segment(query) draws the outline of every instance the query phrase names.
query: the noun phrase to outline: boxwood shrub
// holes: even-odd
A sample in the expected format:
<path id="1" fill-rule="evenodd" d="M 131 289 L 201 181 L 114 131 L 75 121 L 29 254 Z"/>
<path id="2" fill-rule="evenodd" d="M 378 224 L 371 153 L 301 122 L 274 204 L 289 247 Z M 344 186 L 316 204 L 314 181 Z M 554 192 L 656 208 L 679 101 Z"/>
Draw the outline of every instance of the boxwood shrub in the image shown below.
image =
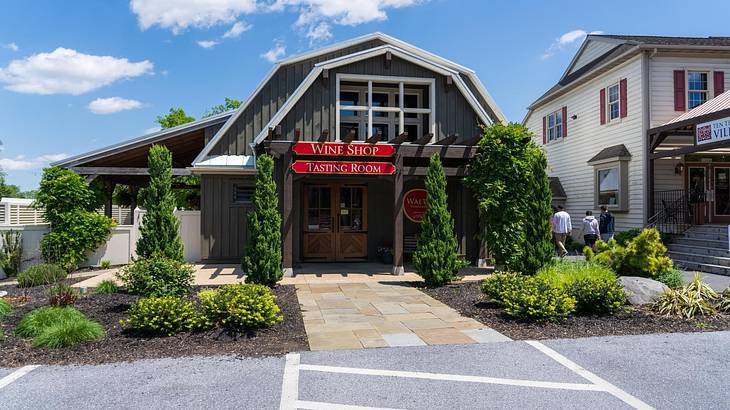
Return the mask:
<path id="1" fill-rule="evenodd" d="M 495 273 L 485 280 L 482 289 L 493 301 L 501 305 L 504 309 L 506 314 L 516 318 L 541 322 L 546 321 L 558 321 L 564 319 L 575 310 L 576 301 L 561 288 L 554 285 L 549 281 L 541 277 L 521 275 L 517 273 L 508 272 L 506 273 Z"/>
<path id="2" fill-rule="evenodd" d="M 160 257 L 155 257 L 147 259 L 141 259 L 121 269 L 117 276 L 123 282 L 130 293 L 148 297 L 183 296 L 188 294 L 192 285 L 194 271 L 191 266 L 172 259 Z"/>
<path id="3" fill-rule="evenodd" d="M 124 320 L 120 323 L 129 329 L 142 334 L 161 336 L 169 336 L 195 328 L 198 322 L 198 315 L 192 302 L 186 299 L 177 297 L 153 297 L 149 298 L 142 298 L 133 303 L 128 312 L 129 316 L 128 320 Z"/>
<path id="4" fill-rule="evenodd" d="M 596 263 L 560 261 L 543 268 L 537 275 L 555 287 L 560 289 L 576 300 L 576 313 L 585 315 L 594 314 L 612 314 L 619 310 L 626 302 L 626 295 L 615 274 L 610 268 Z"/>
<path id="5" fill-rule="evenodd" d="M 488 277 L 482 284 L 482 291 L 494 302 L 498 304 L 503 304 L 504 296 L 506 292 L 520 286 L 524 279 L 523 275 L 513 272 L 496 272 Z"/>
<path id="6" fill-rule="evenodd" d="M 52 284 L 62 280 L 66 278 L 67 274 L 66 270 L 55 264 L 39 264 L 30 267 L 18 275 L 17 279 L 19 287 L 31 287 Z"/>
<path id="7" fill-rule="evenodd" d="M 258 328 L 271 326 L 281 321 L 280 309 L 275 302 L 275 297 L 267 286 L 255 284 L 230 284 L 215 290 L 204 290 L 199 293 L 201 315 L 205 320 L 205 327 L 221 326 L 237 330 Z"/>

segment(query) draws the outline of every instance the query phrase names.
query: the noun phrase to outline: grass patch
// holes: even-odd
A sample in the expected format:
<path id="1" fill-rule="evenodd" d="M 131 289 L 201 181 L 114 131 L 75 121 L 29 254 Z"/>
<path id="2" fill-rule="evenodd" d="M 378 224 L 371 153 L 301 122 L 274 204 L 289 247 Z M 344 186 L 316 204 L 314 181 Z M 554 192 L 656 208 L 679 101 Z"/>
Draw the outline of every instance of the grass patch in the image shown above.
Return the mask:
<path id="1" fill-rule="evenodd" d="M 4 299 L 0 299 L 0 319 L 12 313 L 13 309 L 12 305 Z"/>
<path id="2" fill-rule="evenodd" d="M 104 280 L 98 284 L 94 291 L 97 294 L 113 294 L 118 293 L 119 289 L 117 285 L 111 280 Z"/>
<path id="3" fill-rule="evenodd" d="M 43 307 L 27 314 L 16 327 L 15 332 L 16 336 L 33 338 L 33 347 L 59 348 L 70 346 L 83 342 L 96 340 L 104 336 L 104 330 L 101 325 L 88 319 L 79 311 L 70 307 Z"/>
<path id="4" fill-rule="evenodd" d="M 27 314 L 18 325 L 15 330 L 16 335 L 22 337 L 35 337 L 41 334 L 47 328 L 61 321 L 71 321 L 81 319 L 85 319 L 85 316 L 79 311 L 73 308 L 67 307 L 44 307 L 35 310 Z"/>

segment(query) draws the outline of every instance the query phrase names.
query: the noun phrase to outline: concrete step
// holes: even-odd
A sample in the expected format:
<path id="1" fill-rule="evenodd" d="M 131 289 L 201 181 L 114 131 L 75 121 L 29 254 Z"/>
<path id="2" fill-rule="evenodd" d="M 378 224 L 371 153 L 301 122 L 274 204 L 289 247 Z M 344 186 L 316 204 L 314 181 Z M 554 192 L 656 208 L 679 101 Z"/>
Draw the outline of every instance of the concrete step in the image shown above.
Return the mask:
<path id="1" fill-rule="evenodd" d="M 695 246 L 684 244 L 672 243 L 667 246 L 669 252 L 674 252 L 692 254 L 709 256 L 726 257 L 730 257 L 730 252 L 727 247 L 723 248 L 715 248 L 703 246 Z"/>
<path id="2" fill-rule="evenodd" d="M 695 262 L 679 260 L 673 260 L 676 266 L 685 270 L 693 271 L 697 271 L 710 273 L 727 276 L 730 276 L 730 267 L 717 265 L 699 263 Z"/>
<path id="3" fill-rule="evenodd" d="M 708 264 L 712 265 L 723 266 L 730 268 L 730 257 L 724 257 L 705 255 L 696 254 L 692 253 L 674 252 L 669 252 L 669 257 L 675 260 L 679 260 L 704 264 Z"/>
<path id="4" fill-rule="evenodd" d="M 684 233 L 684 237 L 696 239 L 722 240 L 726 241 L 728 240 L 728 236 L 727 232 L 723 233 L 701 232 L 692 231 L 688 231 Z"/>
<path id="5" fill-rule="evenodd" d="M 687 232 L 715 233 L 727 234 L 728 230 L 728 225 L 694 225 L 687 230 Z"/>
<path id="6" fill-rule="evenodd" d="M 720 240 L 702 239 L 683 237 L 679 237 L 672 242 L 672 244 L 688 245 L 690 246 L 705 247 L 719 249 L 728 249 L 728 240 Z"/>

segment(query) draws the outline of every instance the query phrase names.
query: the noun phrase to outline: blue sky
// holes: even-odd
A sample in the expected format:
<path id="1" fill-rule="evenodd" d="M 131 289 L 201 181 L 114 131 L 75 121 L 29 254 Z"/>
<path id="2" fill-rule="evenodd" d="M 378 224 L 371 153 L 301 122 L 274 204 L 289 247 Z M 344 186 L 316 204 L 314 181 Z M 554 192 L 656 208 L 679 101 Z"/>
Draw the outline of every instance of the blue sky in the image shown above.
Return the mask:
<path id="1" fill-rule="evenodd" d="M 582 32 L 601 31 L 606 33 L 691 36 L 730 35 L 724 24 L 712 24 L 713 19 L 687 20 L 687 2 L 672 1 L 623 1 L 601 2 L 567 1 L 394 0 L 78 0 L 62 2 L 54 0 L 4 0 L 0 20 L 0 139 L 3 143 L 0 164 L 11 182 L 29 190 L 36 187 L 43 168 L 49 161 L 77 154 L 138 136 L 155 127 L 155 117 L 178 105 L 197 118 L 226 97 L 245 99 L 270 68 L 273 60 L 374 31 L 382 31 L 476 70 L 486 87 L 511 121 L 522 121 L 526 106 L 558 79 L 583 39 Z M 730 1 L 703 1 L 702 6 L 716 16 L 730 15 Z"/>

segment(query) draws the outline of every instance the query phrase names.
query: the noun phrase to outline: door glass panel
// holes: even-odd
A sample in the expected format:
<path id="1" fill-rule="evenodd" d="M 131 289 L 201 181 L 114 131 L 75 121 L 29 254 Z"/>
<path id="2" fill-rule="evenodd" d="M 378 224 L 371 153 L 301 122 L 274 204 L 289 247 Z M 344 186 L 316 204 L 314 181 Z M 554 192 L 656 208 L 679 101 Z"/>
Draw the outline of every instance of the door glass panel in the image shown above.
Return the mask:
<path id="1" fill-rule="evenodd" d="M 363 231 L 363 188 L 359 187 L 340 187 L 340 196 L 339 223 L 341 231 Z"/>
<path id="2" fill-rule="evenodd" d="M 330 187 L 309 187 L 308 196 L 307 222 L 306 231 L 327 232 L 331 231 L 331 217 L 331 191 Z"/>
<path id="3" fill-rule="evenodd" d="M 730 168 L 715 168 L 714 173 L 715 203 L 715 215 L 730 215 Z"/>
<path id="4" fill-rule="evenodd" d="M 689 174 L 688 178 L 689 182 L 689 199 L 690 203 L 701 203 L 706 201 L 705 197 L 706 185 L 706 176 L 704 167 L 689 167 Z"/>

